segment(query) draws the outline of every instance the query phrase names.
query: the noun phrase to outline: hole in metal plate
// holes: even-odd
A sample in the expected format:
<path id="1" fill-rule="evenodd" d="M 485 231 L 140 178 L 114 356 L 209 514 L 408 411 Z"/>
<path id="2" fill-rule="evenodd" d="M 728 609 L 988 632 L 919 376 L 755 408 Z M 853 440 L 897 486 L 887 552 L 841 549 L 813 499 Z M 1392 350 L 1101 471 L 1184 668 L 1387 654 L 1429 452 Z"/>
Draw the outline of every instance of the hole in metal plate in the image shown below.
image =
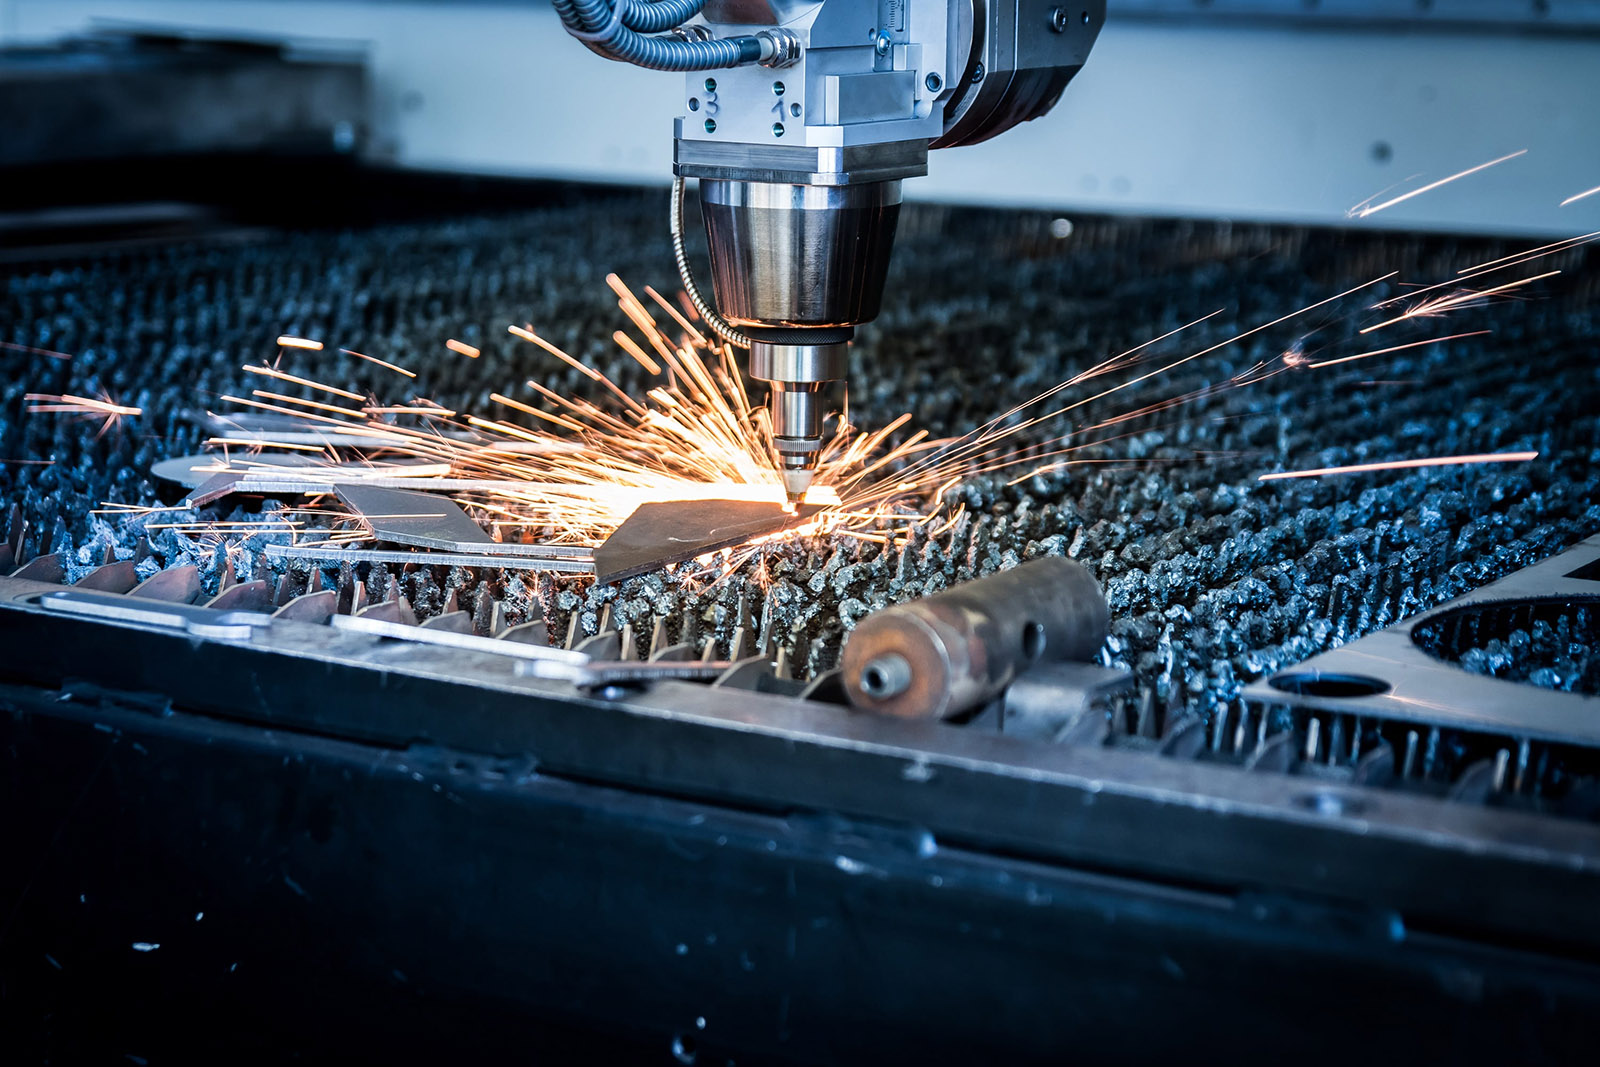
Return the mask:
<path id="1" fill-rule="evenodd" d="M 1356 698 L 1380 695 L 1388 692 L 1391 688 L 1390 683 L 1364 675 L 1316 672 L 1288 672 L 1273 676 L 1268 682 L 1273 688 L 1296 695 L 1331 698 Z"/>

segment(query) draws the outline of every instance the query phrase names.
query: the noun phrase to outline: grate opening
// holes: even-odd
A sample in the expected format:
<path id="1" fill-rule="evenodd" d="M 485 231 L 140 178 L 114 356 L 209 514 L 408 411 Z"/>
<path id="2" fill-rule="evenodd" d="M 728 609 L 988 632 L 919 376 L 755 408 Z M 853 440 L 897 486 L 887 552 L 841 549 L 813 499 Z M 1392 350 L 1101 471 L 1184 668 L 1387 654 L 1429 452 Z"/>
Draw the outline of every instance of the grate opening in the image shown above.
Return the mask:
<path id="1" fill-rule="evenodd" d="M 1548 689 L 1600 696 L 1600 596 L 1503 602 L 1468 606 L 1437 616 L 1414 628 L 1411 636 L 1417 646 L 1435 658 L 1478 674 Z"/>

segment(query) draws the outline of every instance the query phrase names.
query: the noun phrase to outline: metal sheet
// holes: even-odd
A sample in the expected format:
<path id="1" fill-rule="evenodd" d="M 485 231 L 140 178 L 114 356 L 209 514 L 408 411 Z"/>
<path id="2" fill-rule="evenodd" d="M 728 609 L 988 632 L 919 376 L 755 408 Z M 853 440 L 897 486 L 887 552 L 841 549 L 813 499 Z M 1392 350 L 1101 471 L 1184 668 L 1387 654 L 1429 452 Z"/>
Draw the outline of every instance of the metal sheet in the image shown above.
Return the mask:
<path id="1" fill-rule="evenodd" d="M 1288 705 L 1362 716 L 1415 722 L 1422 726 L 1441 724 L 1554 742 L 1600 745 L 1600 697 L 1549 689 L 1470 672 L 1457 665 L 1434 658 L 1417 645 L 1411 635 L 1426 623 L 1467 606 L 1555 599 L 1594 599 L 1600 608 L 1600 580 L 1586 577 L 1600 559 L 1600 537 L 1592 537 L 1570 550 L 1398 624 L 1312 658 L 1245 688 L 1243 699 L 1257 705 Z"/>
<path id="2" fill-rule="evenodd" d="M 639 506 L 594 553 L 596 581 L 603 584 L 651 571 L 799 524 L 822 509 L 806 505 L 791 513 L 780 505 L 746 501 L 710 499 L 698 501 L 647 503 Z"/>
<path id="3" fill-rule="evenodd" d="M 481 550 L 479 546 L 495 544 L 494 540 L 467 515 L 459 505 L 445 497 L 415 492 L 343 483 L 335 489 L 338 498 L 357 513 L 368 526 L 379 541 L 452 551 Z"/>
<path id="4" fill-rule="evenodd" d="M 262 552 L 270 558 L 302 559 L 327 564 L 350 563 L 407 564 L 557 571 L 567 573 L 592 573 L 595 565 L 591 559 L 565 557 L 541 558 L 483 553 L 459 553 L 447 552 L 321 548 L 316 546 L 288 545 L 265 545 Z"/>

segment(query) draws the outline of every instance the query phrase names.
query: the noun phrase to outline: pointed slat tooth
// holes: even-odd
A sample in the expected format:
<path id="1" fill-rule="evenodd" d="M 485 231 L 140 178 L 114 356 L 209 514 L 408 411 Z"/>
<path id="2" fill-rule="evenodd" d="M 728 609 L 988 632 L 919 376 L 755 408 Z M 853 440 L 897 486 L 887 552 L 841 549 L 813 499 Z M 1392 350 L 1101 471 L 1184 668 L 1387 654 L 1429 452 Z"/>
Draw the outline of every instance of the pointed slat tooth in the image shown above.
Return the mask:
<path id="1" fill-rule="evenodd" d="M 689 662 L 695 660 L 697 656 L 697 651 L 693 645 L 686 643 L 678 643 L 664 647 L 650 656 L 650 662 Z"/>
<path id="2" fill-rule="evenodd" d="M 58 584 L 64 581 L 66 573 L 64 559 L 55 553 L 38 556 L 19 567 L 9 577 L 43 583 Z"/>
<path id="3" fill-rule="evenodd" d="M 698 649 L 701 642 L 701 631 L 699 610 L 692 605 L 685 609 L 680 630 L 679 643 L 686 644 Z"/>
<path id="4" fill-rule="evenodd" d="M 220 610 L 258 612 L 267 612 L 271 610 L 272 600 L 272 589 L 269 583 L 262 581 L 235 584 L 207 602 L 205 606 Z"/>
<path id="5" fill-rule="evenodd" d="M 757 630 L 758 636 L 756 644 L 758 653 L 771 660 L 775 653 L 776 641 L 773 630 L 777 623 L 778 614 L 773 607 L 771 591 L 769 587 L 762 600 L 760 625 Z"/>
<path id="6" fill-rule="evenodd" d="M 338 604 L 338 594 L 332 590 L 321 590 L 293 598 L 273 612 L 274 618 L 315 623 L 326 623 L 336 611 Z"/>
<path id="7" fill-rule="evenodd" d="M 221 551 L 217 565 L 218 591 L 217 595 L 219 596 L 238 583 L 231 561 L 226 551 Z"/>
<path id="8" fill-rule="evenodd" d="M 417 621 L 411 607 L 403 597 L 368 606 L 356 613 L 358 617 L 415 626 Z"/>
<path id="9" fill-rule="evenodd" d="M 305 579 L 310 577 L 297 570 L 292 568 L 285 572 L 278 581 L 274 598 L 275 605 L 280 608 L 291 601 L 296 596 L 306 592 L 308 583 Z"/>
<path id="10" fill-rule="evenodd" d="M 198 568 L 193 565 L 185 565 L 158 572 L 132 589 L 128 595 L 182 604 L 193 604 L 202 593 Z"/>
<path id="11" fill-rule="evenodd" d="M 627 661 L 638 659 L 635 644 L 635 636 L 632 622 L 624 624 L 620 632 L 620 646 L 619 659 Z"/>
<path id="12" fill-rule="evenodd" d="M 778 649 L 773 669 L 774 675 L 781 679 L 791 678 L 790 649 L 786 646 Z"/>
<path id="13" fill-rule="evenodd" d="M 151 557 L 154 553 L 153 547 L 147 537 L 142 536 L 136 541 L 135 546 L 134 559 L 135 563 L 141 562 L 145 559 Z"/>
<path id="14" fill-rule="evenodd" d="M 421 628 L 464 634 L 473 634 L 472 616 L 464 611 L 456 610 L 435 616 L 420 623 Z"/>
<path id="15" fill-rule="evenodd" d="M 441 615 L 448 615 L 453 614 L 461 610 L 459 601 L 456 589 L 451 589 L 444 605 Z"/>
<path id="16" fill-rule="evenodd" d="M 806 664 L 807 675 L 814 678 L 821 674 L 828 669 L 825 665 L 826 653 L 826 641 L 820 636 L 811 641 L 807 651 Z"/>
<path id="17" fill-rule="evenodd" d="M 755 643 L 750 630 L 747 626 L 740 626 L 735 630 L 730 643 L 730 659 L 737 661 L 751 658 L 756 655 Z"/>
<path id="18" fill-rule="evenodd" d="M 531 644 L 543 646 L 548 645 L 548 629 L 544 619 L 540 618 L 506 629 L 499 635 L 501 639 L 518 643 Z"/>
<path id="19" fill-rule="evenodd" d="M 701 652 L 700 659 L 703 662 L 711 662 L 717 660 L 717 641 L 715 635 L 711 635 L 706 638 Z"/>
<path id="20" fill-rule="evenodd" d="M 20 564 L 22 552 L 22 544 L 27 525 L 23 515 L 21 503 L 17 501 L 11 508 L 7 525 L 6 546 L 10 551 L 11 563 Z"/>
<path id="21" fill-rule="evenodd" d="M 474 601 L 474 606 L 471 612 L 473 631 L 476 635 L 492 637 L 497 636 L 498 632 L 494 625 L 495 620 L 494 611 L 497 604 L 486 592 L 479 592 Z"/>
<path id="22" fill-rule="evenodd" d="M 564 646 L 568 650 L 573 650 L 582 636 L 581 621 L 581 613 L 575 609 L 569 617 L 569 624 Z"/>
<path id="23" fill-rule="evenodd" d="M 761 690 L 763 681 L 770 677 L 770 664 L 753 657 L 736 662 L 725 671 L 711 684 L 715 687 L 741 689 L 756 691 Z"/>
<path id="24" fill-rule="evenodd" d="M 101 566 L 108 565 L 116 562 L 114 545 L 107 543 L 104 548 L 101 554 Z"/>
<path id="25" fill-rule="evenodd" d="M 652 631 L 649 646 L 648 657 L 653 660 L 661 651 L 669 646 L 669 640 L 666 627 L 666 621 L 664 617 L 656 618 Z"/>
<path id="26" fill-rule="evenodd" d="M 338 613 L 344 615 L 353 615 L 357 609 L 355 602 L 357 584 L 354 579 L 353 570 L 348 562 L 340 564 L 337 579 L 333 586 L 339 593 L 339 602 Z"/>
<path id="27" fill-rule="evenodd" d="M 849 703 L 843 683 L 843 673 L 836 668 L 818 673 L 805 687 L 800 693 L 801 699 L 818 700 L 842 705 Z"/>
<path id="28" fill-rule="evenodd" d="M 612 661 L 620 659 L 622 651 L 620 640 L 621 635 L 615 630 L 606 630 L 580 641 L 574 650 L 597 660 Z"/>
<path id="29" fill-rule="evenodd" d="M 130 559 L 101 566 L 89 572 L 75 584 L 74 588 L 103 591 L 113 593 L 127 593 L 139 583 L 134 562 Z"/>
<path id="30" fill-rule="evenodd" d="M 596 634 L 612 629 L 612 608 L 611 604 L 607 603 L 602 608 L 598 617 Z"/>

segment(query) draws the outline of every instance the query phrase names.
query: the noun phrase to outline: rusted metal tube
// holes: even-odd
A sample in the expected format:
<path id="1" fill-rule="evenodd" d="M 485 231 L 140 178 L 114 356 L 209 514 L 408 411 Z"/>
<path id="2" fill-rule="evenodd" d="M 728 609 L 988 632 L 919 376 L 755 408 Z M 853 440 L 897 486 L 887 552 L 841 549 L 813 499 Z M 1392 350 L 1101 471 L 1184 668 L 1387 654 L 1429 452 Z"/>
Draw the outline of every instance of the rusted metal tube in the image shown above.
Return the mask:
<path id="1" fill-rule="evenodd" d="M 1105 641 L 1110 612 L 1096 580 L 1081 564 L 1059 557 L 1044 557 L 997 574 L 957 586 L 927 598 L 877 611 L 862 619 L 847 641 L 843 655 L 843 679 L 850 700 L 858 709 L 905 718 L 950 718 L 998 696 L 1018 674 L 1037 663 L 1091 660 Z"/>

